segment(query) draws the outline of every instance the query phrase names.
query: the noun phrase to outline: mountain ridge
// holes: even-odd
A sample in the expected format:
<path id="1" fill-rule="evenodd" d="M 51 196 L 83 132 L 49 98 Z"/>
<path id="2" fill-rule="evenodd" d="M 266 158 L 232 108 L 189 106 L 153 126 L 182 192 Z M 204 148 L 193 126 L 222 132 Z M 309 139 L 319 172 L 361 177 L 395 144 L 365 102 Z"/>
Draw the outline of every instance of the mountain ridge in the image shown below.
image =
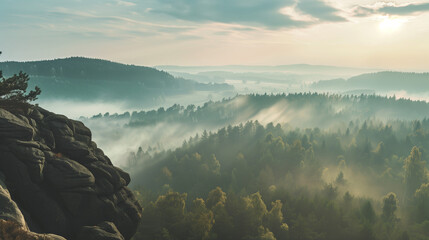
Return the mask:
<path id="1" fill-rule="evenodd" d="M 322 72 L 337 71 L 352 71 L 356 72 L 369 71 L 367 72 L 375 71 L 379 71 L 383 69 L 371 68 L 362 68 L 356 67 L 338 66 L 324 65 L 320 65 L 306 64 L 302 63 L 300 64 L 291 64 L 269 65 L 230 65 L 208 66 L 191 66 L 169 65 L 161 65 L 153 66 L 158 69 L 169 71 L 177 71 L 182 70 L 195 71 L 199 71 L 203 72 L 207 71 L 226 70 L 247 71 L 311 71 L 318 71 Z"/>
<path id="2" fill-rule="evenodd" d="M 380 91 L 399 91 L 403 90 L 408 92 L 417 93 L 428 91 L 429 87 L 429 72 L 411 72 L 389 71 L 383 71 L 379 72 L 362 74 L 345 79 L 341 78 L 327 80 L 323 80 L 313 83 L 311 86 L 318 90 L 328 90 L 326 89 L 334 90 L 347 90 L 368 89 Z"/>
<path id="3" fill-rule="evenodd" d="M 39 86 L 43 91 L 39 98 L 41 100 L 58 99 L 87 100 L 104 100 L 123 101 L 133 105 L 147 105 L 156 104 L 158 100 L 166 97 L 192 93 L 196 91 L 223 91 L 233 90 L 232 86 L 224 83 L 216 84 L 201 83 L 196 81 L 182 78 L 177 78 L 166 72 L 149 67 L 122 64 L 106 60 L 95 59 L 79 57 L 73 57 L 61 59 L 23 62 L 0 62 L 0 68 L 5 76 L 9 76 L 21 71 L 27 73 L 30 77 L 29 87 Z"/>

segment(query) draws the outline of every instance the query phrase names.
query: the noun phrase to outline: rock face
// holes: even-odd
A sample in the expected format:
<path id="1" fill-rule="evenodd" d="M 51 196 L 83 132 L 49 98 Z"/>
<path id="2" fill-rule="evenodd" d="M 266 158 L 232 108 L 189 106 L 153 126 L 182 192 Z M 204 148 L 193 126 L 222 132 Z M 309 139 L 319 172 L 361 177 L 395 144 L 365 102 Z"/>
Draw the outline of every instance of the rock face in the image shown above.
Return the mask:
<path id="1" fill-rule="evenodd" d="M 0 239 L 5 240 L 66 240 L 66 239 L 60 236 L 52 234 L 40 234 L 32 232 L 22 226 L 14 221 L 9 220 L 9 221 L 4 220 L 0 218 Z"/>
<path id="2" fill-rule="evenodd" d="M 4 176 L 1 172 L 0 175 L 0 204 L 1 208 L 0 213 L 0 219 L 7 221 L 12 221 L 23 228 L 24 229 L 28 229 L 27 225 L 23 216 L 17 205 L 11 198 L 9 191 L 8 191 L 4 182 Z"/>
<path id="3" fill-rule="evenodd" d="M 7 209 L 0 203 L 0 219 L 17 222 L 24 230 L 28 229 L 36 233 L 46 233 L 55 234 L 70 239 L 83 239 L 86 234 L 91 235 L 86 239 L 130 239 L 135 232 L 140 219 L 142 210 L 134 195 L 127 187 L 130 181 L 130 177 L 127 173 L 112 165 L 111 161 L 91 139 L 91 131 L 80 122 L 69 119 L 64 116 L 55 114 L 35 106 L 31 106 L 26 114 L 12 113 L 0 108 L 0 170 L 4 175 L 3 185 L 0 189 L 0 202 L 10 203 Z"/>

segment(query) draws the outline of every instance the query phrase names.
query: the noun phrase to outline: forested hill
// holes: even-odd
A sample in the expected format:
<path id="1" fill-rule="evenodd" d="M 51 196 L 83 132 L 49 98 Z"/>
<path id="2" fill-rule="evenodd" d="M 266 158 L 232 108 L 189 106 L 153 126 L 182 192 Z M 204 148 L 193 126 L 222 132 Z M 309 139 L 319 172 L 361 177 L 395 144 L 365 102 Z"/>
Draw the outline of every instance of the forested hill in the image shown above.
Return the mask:
<path id="1" fill-rule="evenodd" d="M 312 89 L 317 90 L 338 90 L 347 91 L 359 89 L 367 89 L 384 92 L 389 91 L 399 91 L 403 90 L 412 93 L 417 93 L 428 92 L 429 88 L 429 73 L 396 72 L 384 71 L 385 72 L 370 73 L 358 75 L 347 79 L 342 79 L 324 80 L 312 84 Z"/>
<path id="2" fill-rule="evenodd" d="M 22 71 L 32 76 L 39 76 L 63 78 L 74 78 L 94 80 L 134 81 L 138 80 L 143 81 L 146 83 L 155 85 L 163 82 L 168 83 L 174 82 L 175 78 L 166 72 L 157 70 L 153 68 L 141 66 L 129 65 L 104 60 L 79 57 L 69 57 L 71 58 L 25 62 L 4 62 L 0 63 L 0 67 L 5 75 L 12 75 L 17 72 Z"/>
<path id="3" fill-rule="evenodd" d="M 226 84 L 204 84 L 194 81 L 181 78 L 176 78 L 166 72 L 157 70 L 153 68 L 140 66 L 122 64 L 104 60 L 79 57 L 72 57 L 70 58 L 40 61 L 22 62 L 0 62 L 0 68 L 5 76 L 9 76 L 21 71 L 27 73 L 31 79 L 30 84 L 40 86 L 43 92 L 40 98 L 69 98 L 83 100 L 89 100 L 97 98 L 119 99 L 128 101 L 137 100 L 148 100 L 163 96 L 190 93 L 194 91 L 227 90 L 233 88 Z"/>
<path id="4" fill-rule="evenodd" d="M 345 130 L 325 131 L 317 128 L 287 130 L 280 125 L 269 124 L 265 127 L 257 122 L 249 122 L 235 126 L 224 127 L 213 133 L 205 132 L 184 142 L 182 147 L 173 150 L 158 152 L 145 151 L 141 148 L 129 158 L 129 170 L 134 171 L 133 184 L 145 210 L 135 239 L 155 239 L 166 231 L 171 237 L 165 239 L 220 239 L 224 240 L 247 239 L 286 240 L 298 239 L 307 240 L 342 240 L 346 239 L 361 240 L 427 240 L 429 223 L 429 189 L 427 165 L 429 142 L 429 120 L 419 121 L 399 121 L 387 123 L 367 121 L 360 123 L 352 121 Z M 202 238 L 205 234 L 212 238 Z"/>
<path id="5" fill-rule="evenodd" d="M 324 65 L 297 64 L 296 64 L 291 64 L 287 65 L 279 65 L 275 66 L 263 65 L 235 65 L 213 66 L 184 66 L 166 65 L 156 66 L 156 68 L 168 71 L 193 73 L 213 71 L 223 71 L 232 73 L 235 72 L 279 72 L 286 71 L 292 73 L 342 73 L 347 72 L 357 74 L 364 72 L 377 71 L 376 69 L 366 69 L 360 68 L 344 67 Z"/>
<path id="6" fill-rule="evenodd" d="M 114 119 L 128 120 L 131 127 L 146 126 L 164 122 L 189 124 L 194 127 L 198 125 L 208 129 L 215 128 L 231 124 L 236 124 L 250 120 L 257 120 L 265 124 L 270 122 L 279 123 L 287 123 L 294 127 L 309 127 L 316 126 L 326 128 L 358 119 L 363 120 L 369 119 L 392 120 L 408 120 L 421 119 L 429 117 L 429 103 L 422 101 L 414 101 L 407 99 L 398 99 L 394 97 L 387 97 L 372 95 L 347 96 L 312 93 L 295 93 L 297 94 L 261 95 L 242 95 L 216 102 L 208 102 L 201 106 L 188 105 L 188 106 L 174 105 L 166 109 L 161 108 L 157 110 L 118 114 L 103 114 L 96 115 L 92 119 Z"/>

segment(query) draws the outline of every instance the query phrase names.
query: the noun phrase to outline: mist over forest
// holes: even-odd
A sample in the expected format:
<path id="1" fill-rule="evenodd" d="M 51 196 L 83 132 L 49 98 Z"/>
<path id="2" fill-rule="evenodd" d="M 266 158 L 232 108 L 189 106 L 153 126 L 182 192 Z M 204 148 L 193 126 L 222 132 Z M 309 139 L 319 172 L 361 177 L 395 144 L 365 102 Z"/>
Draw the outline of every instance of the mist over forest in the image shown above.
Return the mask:
<path id="1" fill-rule="evenodd" d="M 83 122 L 93 133 L 93 138 L 115 165 L 130 173 L 132 181 L 130 185 L 143 207 L 142 219 L 134 239 L 399 239 L 427 239 L 429 226 L 429 173 L 427 169 L 429 142 L 429 104 L 426 100 L 429 78 L 427 73 L 399 72 L 311 65 L 192 67 L 160 66 L 155 68 L 126 65 L 103 60 L 82 58 L 68 58 L 45 61 L 23 62 L 1 62 L 0 67 L 6 76 L 21 71 L 29 74 L 32 86 L 40 86 L 43 91 L 36 103 L 52 111 L 56 111 Z"/>
<path id="2" fill-rule="evenodd" d="M 0 0 L 0 202 L 0 240 L 40 239 L 47 240 L 429 240 L 429 0 L 144 0 L 44 0 Z"/>
<path id="3" fill-rule="evenodd" d="M 146 149 L 150 147 L 165 150 L 179 146 L 188 138 L 204 131 L 214 131 L 228 125 L 235 125 L 253 120 L 265 125 L 269 123 L 280 124 L 293 128 L 318 128 L 335 131 L 339 128 L 345 129 L 349 122 L 357 120 L 362 122 L 368 120 L 384 121 L 425 119 L 429 110 L 429 104 L 423 101 L 416 101 L 371 95 L 347 96 L 327 94 L 303 93 L 304 94 L 250 95 L 241 95 L 219 101 L 210 101 L 201 106 L 190 105 L 184 106 L 176 104 L 167 108 L 160 108 L 148 111 L 138 111 L 119 113 L 110 113 L 98 114 L 88 118 L 84 117 L 79 118 L 98 134 L 94 136 L 98 142 L 105 143 L 106 148 L 112 159 L 119 164 L 124 164 L 123 159 L 124 153 L 129 154 L 136 151 L 140 147 Z"/>
<path id="4" fill-rule="evenodd" d="M 164 71 L 160 71 L 153 68 L 140 66 L 121 64 L 105 60 L 77 57 L 60 59 L 24 62 L 0 62 L 0 68 L 5 76 L 10 76 L 21 71 L 29 75 L 32 79 L 29 83 L 29 87 L 38 86 L 44 90 L 44 94 L 39 97 L 38 102 L 49 108 L 50 107 L 57 109 L 70 108 L 76 110 L 62 113 L 71 114 L 71 118 L 93 114 L 94 109 L 105 109 L 105 111 L 116 111 L 133 109 L 152 108 L 176 103 L 174 99 L 181 98 L 183 104 L 187 104 L 209 100 L 207 96 L 211 94 L 219 97 L 232 96 L 233 87 L 224 83 L 203 83 L 182 78 L 177 78 Z M 196 96 L 191 99 L 189 95 Z"/>
<path id="5" fill-rule="evenodd" d="M 20 71 L 27 73 L 32 79 L 29 83 L 29 87 L 38 86 L 45 90 L 36 102 L 42 105 L 74 118 L 85 117 L 90 117 L 99 113 L 118 113 L 157 109 L 161 107 L 168 108 L 176 104 L 201 106 L 210 101 L 219 101 L 225 98 L 231 98 L 237 95 L 256 94 L 276 94 L 306 92 L 333 93 L 343 95 L 377 94 L 377 95 L 417 100 L 429 100 L 429 93 L 427 86 L 429 75 L 425 73 L 382 71 L 378 69 L 357 68 L 311 65 L 304 64 L 273 66 L 225 66 L 207 67 L 155 66 L 155 68 L 117 63 L 105 60 L 79 57 L 60 59 L 23 62 L 9 61 L 0 63 L 0 68 L 5 76 L 10 76 Z"/>

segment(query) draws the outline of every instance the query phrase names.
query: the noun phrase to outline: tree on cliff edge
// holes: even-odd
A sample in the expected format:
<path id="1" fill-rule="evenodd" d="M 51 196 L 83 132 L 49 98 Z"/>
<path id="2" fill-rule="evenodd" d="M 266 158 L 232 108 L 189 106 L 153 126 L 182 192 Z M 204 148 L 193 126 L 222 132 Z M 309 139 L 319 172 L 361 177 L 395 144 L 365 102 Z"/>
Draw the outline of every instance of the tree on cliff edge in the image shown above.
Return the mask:
<path id="1" fill-rule="evenodd" d="M 7 100 L 15 102 L 27 102 L 36 100 L 38 95 L 41 93 L 41 89 L 36 86 L 35 89 L 26 94 L 26 91 L 28 86 L 28 82 L 30 79 L 27 74 L 23 73 L 22 71 L 18 74 L 14 74 L 13 76 L 8 78 L 4 78 L 0 69 L 0 100 Z"/>

